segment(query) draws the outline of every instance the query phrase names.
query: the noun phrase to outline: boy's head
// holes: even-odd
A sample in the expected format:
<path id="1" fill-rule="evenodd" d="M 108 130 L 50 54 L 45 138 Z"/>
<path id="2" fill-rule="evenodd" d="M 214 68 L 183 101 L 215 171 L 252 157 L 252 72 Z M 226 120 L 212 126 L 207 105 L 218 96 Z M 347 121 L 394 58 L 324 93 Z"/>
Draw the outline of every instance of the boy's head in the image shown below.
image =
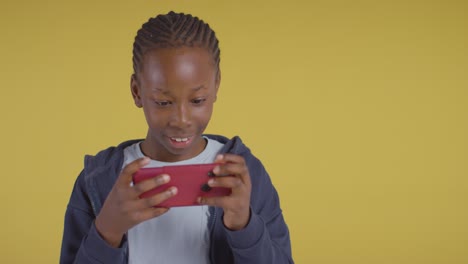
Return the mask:
<path id="1" fill-rule="evenodd" d="M 131 79 L 131 90 L 136 105 L 143 108 L 148 125 L 148 132 L 145 140 L 141 146 L 143 153 L 153 159 L 170 162 L 189 159 L 199 154 L 205 147 L 206 143 L 202 135 L 211 117 L 220 81 L 219 60 L 220 52 L 215 34 L 207 24 L 195 17 L 189 15 L 170 13 L 149 19 L 138 32 L 135 40 L 133 52 L 133 61 L 134 73 Z"/>
<path id="2" fill-rule="evenodd" d="M 218 44 L 218 40 L 214 32 L 207 23 L 189 14 L 175 13 L 171 11 L 167 14 L 159 15 L 154 18 L 150 18 L 149 21 L 143 24 L 141 29 L 138 30 L 133 46 L 133 65 L 134 73 L 137 75 L 141 67 L 142 58 L 148 51 L 157 49 L 185 47 L 197 47 L 202 48 L 209 52 L 212 56 L 214 65 L 217 72 L 219 72 L 220 56 L 220 50 Z"/>

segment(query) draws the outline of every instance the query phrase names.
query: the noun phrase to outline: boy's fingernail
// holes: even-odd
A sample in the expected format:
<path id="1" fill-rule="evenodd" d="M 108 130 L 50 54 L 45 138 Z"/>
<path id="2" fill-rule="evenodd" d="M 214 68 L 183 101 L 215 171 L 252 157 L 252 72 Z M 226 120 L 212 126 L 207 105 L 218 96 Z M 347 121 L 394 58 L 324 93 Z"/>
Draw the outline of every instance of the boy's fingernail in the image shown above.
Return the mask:
<path id="1" fill-rule="evenodd" d="M 176 187 L 173 187 L 169 189 L 170 194 L 172 195 L 176 195 L 178 191 Z"/>
<path id="2" fill-rule="evenodd" d="M 213 169 L 213 173 L 218 174 L 220 172 L 220 168 L 221 167 L 217 166 Z"/>
<path id="3" fill-rule="evenodd" d="M 218 154 L 216 157 L 216 160 L 222 160 L 223 159 L 223 155 L 222 154 Z"/>
<path id="4" fill-rule="evenodd" d="M 208 185 L 213 186 L 215 183 L 214 179 L 210 179 L 208 182 Z"/>
<path id="5" fill-rule="evenodd" d="M 142 163 L 146 163 L 150 161 L 150 158 L 145 156 L 142 160 Z"/>
<path id="6" fill-rule="evenodd" d="M 169 175 L 165 174 L 163 174 L 162 176 L 161 174 L 160 181 L 161 183 L 165 183 L 169 181 L 170 179 Z"/>

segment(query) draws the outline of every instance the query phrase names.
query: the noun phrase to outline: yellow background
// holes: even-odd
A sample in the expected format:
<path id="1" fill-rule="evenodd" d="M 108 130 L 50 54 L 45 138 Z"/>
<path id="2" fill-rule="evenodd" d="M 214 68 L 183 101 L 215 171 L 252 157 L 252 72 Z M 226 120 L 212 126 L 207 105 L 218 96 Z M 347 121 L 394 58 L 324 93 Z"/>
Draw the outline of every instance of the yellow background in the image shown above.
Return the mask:
<path id="1" fill-rule="evenodd" d="M 91 154 L 127 139 L 143 137 L 147 128 L 141 110 L 134 107 L 129 93 L 129 77 L 131 73 L 131 47 L 137 30 L 151 15 L 172 10 L 194 13 L 212 25 L 220 39 L 222 78 L 220 94 L 208 132 L 229 136 L 240 135 L 265 164 L 280 194 L 285 217 L 291 231 L 293 254 L 297 263 L 350 263 L 363 264 L 468 263 L 468 1 L 238 1 L 93 1 L 26 0 L 22 1 L 2 1 L 0 5 L 1 142 L 0 227 L 0 263 L 58 263 L 63 225 L 63 216 L 72 186 L 81 168 L 84 153 Z"/>

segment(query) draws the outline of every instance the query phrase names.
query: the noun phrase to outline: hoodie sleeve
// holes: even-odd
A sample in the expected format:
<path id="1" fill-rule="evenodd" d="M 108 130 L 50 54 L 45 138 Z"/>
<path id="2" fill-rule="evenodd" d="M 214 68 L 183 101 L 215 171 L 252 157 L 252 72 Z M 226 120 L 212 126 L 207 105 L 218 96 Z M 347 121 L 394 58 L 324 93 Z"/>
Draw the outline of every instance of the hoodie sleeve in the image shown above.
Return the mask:
<path id="1" fill-rule="evenodd" d="M 90 200 L 89 200 L 84 181 L 84 172 L 81 173 L 76 182 L 66 211 L 60 261 L 61 264 L 82 263 L 96 264 L 109 263 L 127 263 L 126 253 L 127 245 L 125 237 L 120 248 L 113 248 L 100 236 L 95 227 L 94 223 L 95 217 Z"/>
<path id="2" fill-rule="evenodd" d="M 235 259 L 235 263 L 276 264 L 294 263 L 292 258 L 290 238 L 288 228 L 284 220 L 281 209 L 278 195 L 272 183 L 268 174 L 259 160 L 250 154 L 249 156 L 245 157 L 249 170 L 252 184 L 251 203 L 251 217 L 248 224 L 244 229 L 237 231 L 231 231 L 225 228 L 230 246 Z"/>

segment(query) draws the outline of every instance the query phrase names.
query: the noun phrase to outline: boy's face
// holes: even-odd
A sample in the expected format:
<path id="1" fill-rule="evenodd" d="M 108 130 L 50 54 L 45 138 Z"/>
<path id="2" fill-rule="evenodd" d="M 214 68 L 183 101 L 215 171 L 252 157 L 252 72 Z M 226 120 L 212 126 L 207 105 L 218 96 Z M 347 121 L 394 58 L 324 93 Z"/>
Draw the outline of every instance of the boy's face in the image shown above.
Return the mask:
<path id="1" fill-rule="evenodd" d="M 149 128 L 147 136 L 142 145 L 143 153 L 153 159 L 171 162 L 189 159 L 202 152 L 206 144 L 201 136 L 210 120 L 219 85 L 219 81 L 212 57 L 205 49 L 193 47 L 183 47 L 179 48 L 171 48 L 157 49 L 146 53 L 143 58 L 140 71 L 136 76 L 132 76 L 131 85 L 132 92 L 136 105 L 143 108 Z"/>

